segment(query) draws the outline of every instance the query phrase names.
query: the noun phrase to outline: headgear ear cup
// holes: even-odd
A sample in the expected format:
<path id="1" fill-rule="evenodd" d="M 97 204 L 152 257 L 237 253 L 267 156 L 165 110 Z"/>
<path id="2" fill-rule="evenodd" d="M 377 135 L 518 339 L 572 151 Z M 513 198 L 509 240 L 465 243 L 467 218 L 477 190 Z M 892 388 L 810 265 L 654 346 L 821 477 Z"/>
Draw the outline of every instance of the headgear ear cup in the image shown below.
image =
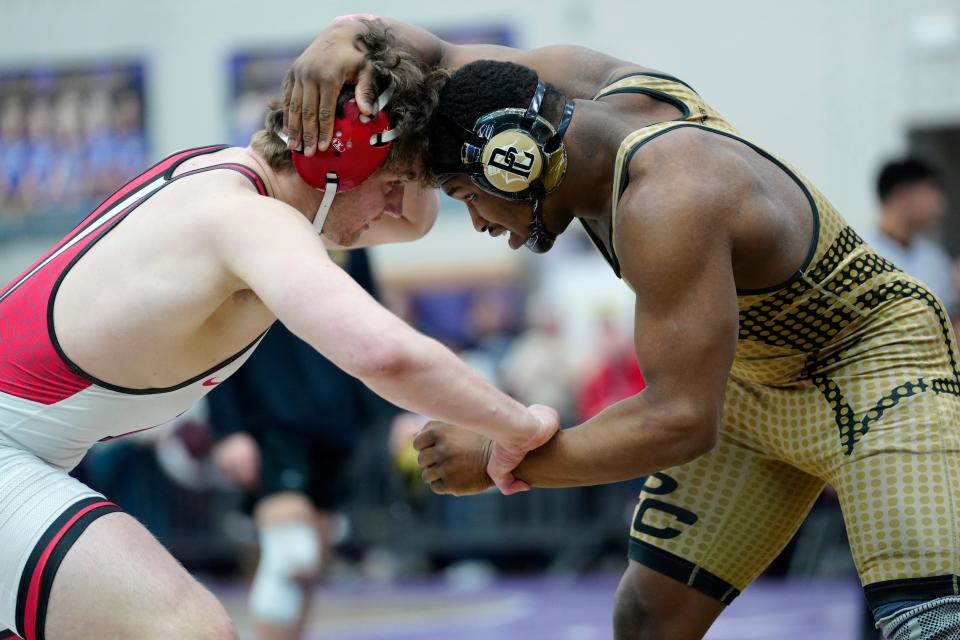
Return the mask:
<path id="1" fill-rule="evenodd" d="M 566 152 L 562 139 L 572 119 L 575 104 L 567 98 L 559 125 L 555 128 L 539 111 L 546 92 L 546 85 L 539 81 L 528 108 L 505 108 L 484 115 L 476 120 L 471 130 L 443 115 L 447 122 L 464 134 L 460 164 L 442 164 L 432 167 L 436 173 L 466 173 L 478 188 L 502 199 L 531 201 L 533 216 L 525 246 L 537 253 L 543 253 L 551 248 L 557 236 L 545 227 L 542 218 L 542 199 L 562 181 L 566 168 Z"/>
<path id="2" fill-rule="evenodd" d="M 388 88 L 379 97 L 375 105 L 375 114 L 367 117 L 361 113 L 355 100 L 351 99 L 343 106 L 343 115 L 335 118 L 333 135 L 330 146 L 324 151 L 318 151 L 312 156 L 307 156 L 298 150 L 292 153 L 293 164 L 300 177 L 309 185 L 324 192 L 324 196 L 314 221 L 314 227 L 320 233 L 336 193 L 347 191 L 356 187 L 382 167 L 386 161 L 397 133 L 392 127 L 385 108 L 392 94 L 392 88 Z M 286 137 L 278 132 L 284 141 Z"/>
<path id="3" fill-rule="evenodd" d="M 498 191 L 512 195 L 526 190 L 539 179 L 545 168 L 546 159 L 535 139 L 520 129 L 508 129 L 493 136 L 483 148 L 481 156 L 486 181 Z"/>
<path id="4" fill-rule="evenodd" d="M 460 172 L 466 171 L 477 186 L 497 197 L 516 200 L 533 200 L 539 190 L 535 187 L 539 182 L 547 192 L 555 188 L 562 177 L 566 162 L 565 149 L 562 144 L 562 139 L 573 113 L 573 102 L 567 99 L 560 125 L 555 128 L 539 111 L 547 86 L 539 82 L 528 109 L 504 108 L 484 115 L 477 119 L 471 131 L 454 123 L 466 136 L 462 147 Z"/>

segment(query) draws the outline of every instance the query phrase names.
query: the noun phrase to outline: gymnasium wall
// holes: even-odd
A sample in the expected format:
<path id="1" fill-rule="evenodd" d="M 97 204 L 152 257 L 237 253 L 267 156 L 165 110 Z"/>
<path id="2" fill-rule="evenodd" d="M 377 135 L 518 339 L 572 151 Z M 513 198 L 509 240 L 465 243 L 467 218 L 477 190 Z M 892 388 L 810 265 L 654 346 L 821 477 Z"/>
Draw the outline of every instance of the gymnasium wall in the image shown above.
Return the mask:
<path id="1" fill-rule="evenodd" d="M 960 120 L 960 6 L 952 0 L 810 0 L 790 3 L 765 0 L 662 2 L 597 1 L 515 2 L 488 0 L 484 3 L 372 0 L 365 3 L 293 0 L 259 3 L 231 0 L 133 2 L 118 0 L 4 0 L 0 10 L 0 68 L 37 63 L 66 63 L 116 57 L 145 59 L 148 130 L 155 158 L 181 147 L 227 139 L 228 60 L 235 50 L 306 42 L 335 15 L 366 11 L 396 17 L 428 27 L 444 28 L 474 22 L 511 24 L 519 47 L 569 42 L 588 46 L 678 75 L 691 84 L 745 134 L 785 158 L 810 177 L 857 227 L 868 223 L 873 212 L 872 175 L 884 156 L 903 150 L 908 128 L 915 124 Z M 506 256 L 506 248 L 472 236 L 461 217 L 445 218 L 416 253 L 452 260 L 457 253 L 451 244 L 475 248 L 482 255 Z M 404 261 L 404 249 L 384 252 Z"/>

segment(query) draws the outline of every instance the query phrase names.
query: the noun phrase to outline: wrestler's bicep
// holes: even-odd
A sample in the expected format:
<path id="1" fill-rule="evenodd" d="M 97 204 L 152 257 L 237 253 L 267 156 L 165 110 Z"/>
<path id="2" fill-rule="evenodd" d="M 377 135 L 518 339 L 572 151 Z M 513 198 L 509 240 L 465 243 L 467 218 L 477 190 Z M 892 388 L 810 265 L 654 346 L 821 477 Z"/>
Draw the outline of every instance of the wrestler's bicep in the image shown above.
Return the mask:
<path id="1" fill-rule="evenodd" d="M 635 321 L 635 343 L 638 360 L 648 386 L 647 392 L 675 404 L 686 399 L 694 413 L 703 417 L 705 423 L 717 424 L 722 410 L 725 386 L 737 345 L 738 307 L 731 257 L 731 246 L 722 222 L 723 215 L 704 210 L 712 205 L 683 197 L 662 202 L 657 211 L 648 204 L 640 214 L 625 210 L 619 216 L 617 230 L 617 249 L 624 277 L 636 290 Z"/>

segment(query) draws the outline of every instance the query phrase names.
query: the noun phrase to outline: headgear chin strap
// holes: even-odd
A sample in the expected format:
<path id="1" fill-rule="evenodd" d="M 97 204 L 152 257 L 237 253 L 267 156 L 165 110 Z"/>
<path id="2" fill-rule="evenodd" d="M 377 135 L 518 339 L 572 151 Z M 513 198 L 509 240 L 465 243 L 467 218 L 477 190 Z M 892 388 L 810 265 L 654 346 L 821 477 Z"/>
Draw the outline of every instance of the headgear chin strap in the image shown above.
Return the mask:
<path id="1" fill-rule="evenodd" d="M 529 227 L 529 234 L 523 245 L 533 252 L 540 254 L 545 253 L 551 249 L 558 235 L 552 232 L 547 229 L 543 222 L 542 215 L 542 197 L 537 197 L 532 202 L 533 215 L 532 221 Z"/>
<path id="2" fill-rule="evenodd" d="M 297 149 L 292 152 L 292 161 L 300 177 L 308 184 L 324 193 L 313 222 L 314 227 L 318 234 L 322 232 L 325 221 L 337 193 L 353 189 L 376 172 L 385 162 L 397 133 L 392 127 L 385 108 L 394 90 L 389 86 L 377 99 L 372 117 L 362 114 L 355 100 L 351 99 L 343 106 L 343 116 L 334 119 L 334 133 L 330 146 L 324 151 L 318 151 L 312 156 L 307 156 Z M 275 132 L 286 144 L 289 138 L 281 131 Z"/>
<path id="3" fill-rule="evenodd" d="M 464 134 L 465 140 L 461 149 L 461 163 L 432 166 L 435 173 L 466 173 L 477 187 L 490 194 L 503 199 L 531 201 L 532 207 L 532 218 L 525 246 L 535 253 L 543 253 L 552 248 L 557 235 L 546 228 L 543 221 L 543 199 L 560 184 L 565 174 L 567 163 L 566 151 L 562 139 L 571 122 L 575 103 L 566 98 L 562 116 L 556 128 L 539 113 L 547 86 L 539 82 L 527 109 L 517 108 L 505 108 L 484 115 L 477 119 L 471 130 L 442 115 L 451 124 Z"/>

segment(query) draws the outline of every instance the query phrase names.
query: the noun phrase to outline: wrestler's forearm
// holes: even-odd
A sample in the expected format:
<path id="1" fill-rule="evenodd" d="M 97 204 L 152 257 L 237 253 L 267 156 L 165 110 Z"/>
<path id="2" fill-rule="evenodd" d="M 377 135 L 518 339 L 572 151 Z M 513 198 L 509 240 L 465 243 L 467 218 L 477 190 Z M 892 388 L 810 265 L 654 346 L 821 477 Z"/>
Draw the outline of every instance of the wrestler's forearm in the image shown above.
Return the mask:
<path id="1" fill-rule="evenodd" d="M 365 384 L 378 394 L 405 409 L 466 428 L 508 446 L 523 446 L 538 432 L 539 423 L 524 406 L 497 389 L 441 344 L 417 333 L 408 341 L 401 357 L 396 358 L 395 364 L 378 375 L 366 375 L 361 378 Z"/>
<path id="2" fill-rule="evenodd" d="M 387 28 L 392 36 L 402 43 L 404 48 L 420 61 L 430 66 L 439 65 L 442 61 L 447 43 L 433 34 L 419 27 L 391 18 L 369 14 L 352 14 L 338 17 L 325 30 L 320 36 L 335 39 L 346 38 L 351 40 L 362 33 L 367 29 L 365 22 L 376 22 Z"/>
<path id="3" fill-rule="evenodd" d="M 452 44 L 423 29 L 391 18 L 372 16 L 350 16 L 328 28 L 320 38 L 326 42 L 352 42 L 368 28 L 368 21 L 372 20 L 385 27 L 402 48 L 425 64 L 442 67 L 452 71 L 477 60 L 509 61 L 526 66 L 536 71 L 542 80 L 548 82 L 567 96 L 576 99 L 591 99 L 618 69 L 624 74 L 639 67 L 586 48 L 564 45 L 557 45 L 526 51 L 506 46 L 490 44 Z"/>
<path id="4" fill-rule="evenodd" d="M 422 28 L 387 17 L 377 18 L 385 25 L 391 34 L 395 37 L 418 59 L 429 66 L 441 65 L 450 43 L 448 43 L 432 33 Z"/>
<path id="5" fill-rule="evenodd" d="M 685 409 L 682 402 L 660 406 L 644 399 L 643 393 L 611 406 L 581 425 L 558 432 L 551 441 L 529 453 L 514 473 L 516 477 L 535 487 L 552 488 L 595 485 L 624 481 L 650 474 L 662 469 L 687 462 L 706 452 L 713 444 L 716 430 L 699 411 Z"/>
<path id="6" fill-rule="evenodd" d="M 316 232 L 302 216 L 271 199 L 264 199 L 260 213 L 274 211 L 276 216 L 248 216 L 250 224 L 233 234 L 221 236 L 223 258 L 233 275 L 260 298 L 269 310 L 291 331 L 340 368 L 359 379 L 384 398 L 408 410 L 468 428 L 514 450 L 528 450 L 543 432 L 540 421 L 525 407 L 491 385 L 439 342 L 420 333 L 384 308 L 350 276 L 332 262 L 320 246 Z"/>

